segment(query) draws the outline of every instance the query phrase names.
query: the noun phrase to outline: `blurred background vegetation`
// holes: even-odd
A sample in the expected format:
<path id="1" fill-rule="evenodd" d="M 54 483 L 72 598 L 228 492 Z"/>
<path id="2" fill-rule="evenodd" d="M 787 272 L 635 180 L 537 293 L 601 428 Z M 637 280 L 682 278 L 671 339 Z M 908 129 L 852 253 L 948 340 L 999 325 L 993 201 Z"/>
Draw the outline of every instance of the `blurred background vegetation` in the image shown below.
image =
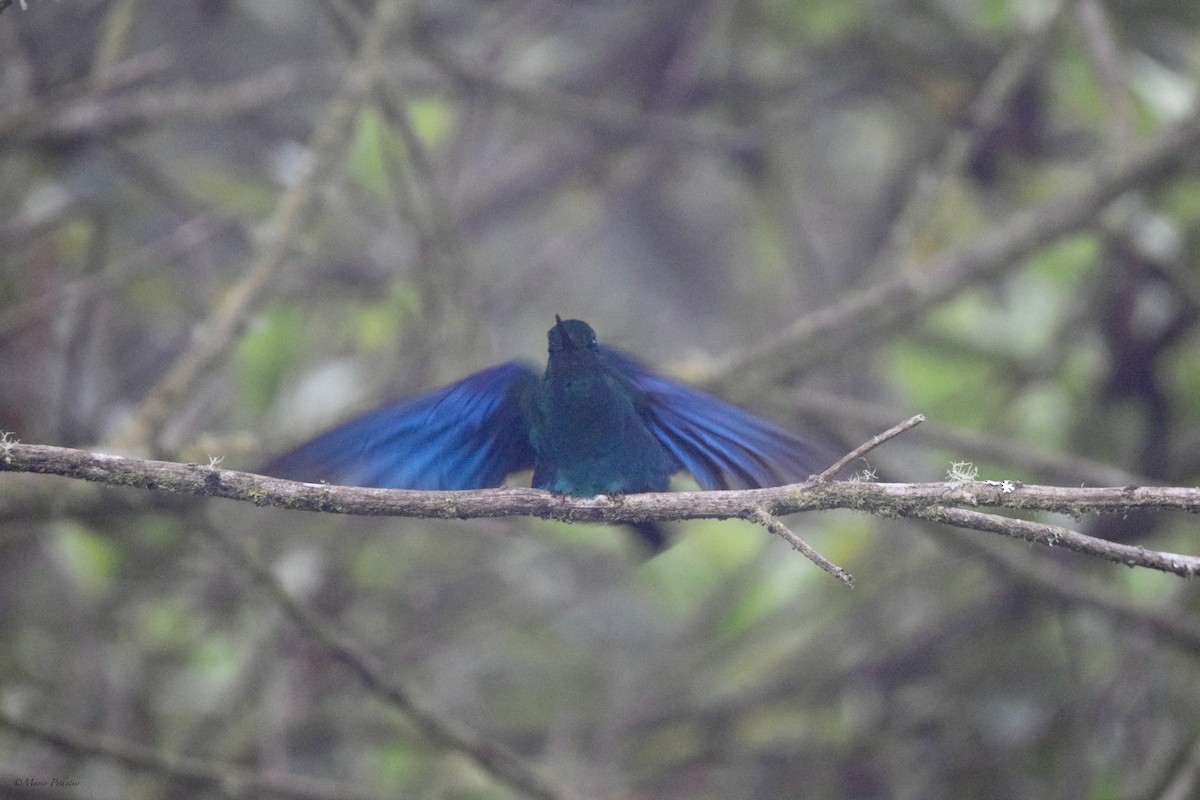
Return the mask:
<path id="1" fill-rule="evenodd" d="M 588 319 L 602 339 L 820 440 L 847 448 L 917 411 L 931 421 L 868 459 L 885 480 L 942 480 L 951 461 L 973 461 L 983 478 L 1073 484 L 1196 484 L 1200 473 L 1200 174 L 1186 153 L 1047 246 L 915 306 L 888 327 L 832 349 L 799 337 L 764 369 L 755 347 L 887 280 L 921 278 L 938 257 L 995 232 L 1024 208 L 1046 208 L 1197 111 L 1200 6 L 1190 0 L 746 0 L 382 0 L 61 0 L 27 0 L 0 13 L 0 426 L 26 442 L 104 448 L 245 469 L 358 410 L 516 356 L 541 362 L 553 314 Z M 463 523 L 302 515 L 219 502 L 163 506 L 140 493 L 75 487 L 60 479 L 5 475 L 0 481 L 0 770 L 6 797 L 83 798 L 271 796 L 190 773 L 164 756 L 184 755 L 223 774 L 313 778 L 291 797 L 507 798 L 522 792 L 425 735 L 309 636 L 214 541 L 213 530 L 244 543 L 293 596 L 354 642 L 436 714 L 512 751 L 564 798 L 1183 798 L 1200 796 L 1200 601 L 1195 584 L 976 534 L 842 513 L 793 518 L 789 524 L 858 578 L 850 591 L 756 527 L 736 521 L 678 524 L 679 544 L 646 563 L 619 530 L 518 519 Z M 1149 515 L 1064 523 L 1154 549 L 1200 552 L 1195 518 Z"/>

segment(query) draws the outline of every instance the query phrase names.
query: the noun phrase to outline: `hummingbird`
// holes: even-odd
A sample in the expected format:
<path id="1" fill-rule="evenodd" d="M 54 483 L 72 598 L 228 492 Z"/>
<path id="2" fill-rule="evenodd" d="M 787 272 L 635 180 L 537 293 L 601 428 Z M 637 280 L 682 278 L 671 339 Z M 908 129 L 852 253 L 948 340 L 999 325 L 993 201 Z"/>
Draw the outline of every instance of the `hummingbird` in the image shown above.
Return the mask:
<path id="1" fill-rule="evenodd" d="M 556 493 L 585 497 L 667 490 L 672 474 L 687 471 L 703 489 L 759 488 L 799 481 L 823 469 L 825 452 L 794 433 L 713 396 L 658 374 L 625 352 L 598 343 L 594 329 L 583 320 L 556 318 L 548 333 L 548 362 L 541 376 L 531 364 L 512 360 L 470 375 L 454 383 L 384 405 L 337 426 L 275 459 L 261 471 L 278 477 L 368 487 L 447 490 L 499 487 L 511 473 L 533 469 L 531 486 Z M 656 524 L 634 525 L 654 553 L 666 547 L 667 537 Z"/>

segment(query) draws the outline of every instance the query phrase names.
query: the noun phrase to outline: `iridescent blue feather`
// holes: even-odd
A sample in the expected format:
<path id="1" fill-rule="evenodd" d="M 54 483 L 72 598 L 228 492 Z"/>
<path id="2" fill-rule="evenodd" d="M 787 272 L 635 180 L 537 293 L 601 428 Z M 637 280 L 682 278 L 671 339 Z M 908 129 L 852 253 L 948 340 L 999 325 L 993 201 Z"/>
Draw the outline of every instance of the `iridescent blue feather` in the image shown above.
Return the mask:
<path id="1" fill-rule="evenodd" d="M 333 429 L 283 455 L 264 467 L 266 474 L 306 481 L 373 487 L 452 490 L 499 486 L 508 474 L 533 467 L 534 459 L 521 402 L 539 384 L 535 371 L 521 362 L 509 362 L 476 373 L 456 383 L 375 409 Z"/>
<path id="2" fill-rule="evenodd" d="M 643 396 L 650 430 L 677 462 L 679 469 L 689 471 L 703 489 L 750 488 L 765 487 L 800 481 L 828 466 L 822 451 L 790 431 L 696 389 L 661 376 L 621 351 L 600 347 L 608 363 L 624 375 Z"/>
<path id="3" fill-rule="evenodd" d="M 594 333 L 586 323 L 570 319 L 551 330 L 551 367 L 541 379 L 529 365 L 511 361 L 466 377 L 451 385 L 381 407 L 333 429 L 273 461 L 263 471 L 282 477 L 363 486 L 421 489 L 467 489 L 497 486 L 511 473 L 534 467 L 536 484 L 579 495 L 608 490 L 595 487 L 616 486 L 631 491 L 665 487 L 670 473 L 686 469 L 704 489 L 771 486 L 803 480 L 826 465 L 823 452 L 789 431 L 698 390 L 658 375 L 630 356 L 596 344 Z M 662 453 L 647 451 L 658 445 Z"/>

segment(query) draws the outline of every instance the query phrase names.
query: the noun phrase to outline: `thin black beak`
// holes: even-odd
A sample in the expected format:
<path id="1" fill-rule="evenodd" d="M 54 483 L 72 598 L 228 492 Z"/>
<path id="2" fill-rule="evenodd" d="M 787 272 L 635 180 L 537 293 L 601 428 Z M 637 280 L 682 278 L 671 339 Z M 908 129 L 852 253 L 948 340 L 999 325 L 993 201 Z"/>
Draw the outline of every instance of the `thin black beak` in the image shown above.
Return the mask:
<path id="1" fill-rule="evenodd" d="M 564 349 L 576 349 L 577 345 L 572 340 L 559 315 L 555 313 L 556 326 L 561 338 Z"/>

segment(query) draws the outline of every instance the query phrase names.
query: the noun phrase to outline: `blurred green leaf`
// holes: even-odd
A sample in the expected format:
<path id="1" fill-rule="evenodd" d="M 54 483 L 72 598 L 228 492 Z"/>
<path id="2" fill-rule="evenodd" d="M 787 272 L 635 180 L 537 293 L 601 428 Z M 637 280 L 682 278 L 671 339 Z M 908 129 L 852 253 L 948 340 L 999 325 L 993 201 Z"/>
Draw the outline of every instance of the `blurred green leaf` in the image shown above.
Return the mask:
<path id="1" fill-rule="evenodd" d="M 679 542 L 661 554 L 642 565 L 638 576 L 643 584 L 656 595 L 664 611 L 677 615 L 684 614 L 696 608 L 720 581 L 723 572 L 716 568 L 704 551 L 703 547 L 686 535 Z"/>
<path id="2" fill-rule="evenodd" d="M 419 288 L 412 281 L 400 280 L 392 283 L 386 296 L 377 301 L 364 303 L 354 312 L 353 321 L 354 346 L 358 352 L 381 352 L 393 347 L 400 338 L 405 328 L 419 322 L 422 308 Z"/>
<path id="3" fill-rule="evenodd" d="M 979 13 L 979 21 L 982 26 L 992 30 L 1002 32 L 1012 28 L 1014 17 L 1011 0 L 978 0 L 977 9 Z"/>
<path id="4" fill-rule="evenodd" d="M 452 125 L 454 118 L 453 108 L 447 101 L 438 97 L 417 97 L 408 102 L 408 112 L 411 124 L 416 135 L 426 147 L 433 147 L 441 142 Z"/>
<path id="5" fill-rule="evenodd" d="M 205 162 L 203 167 L 196 167 L 187 171 L 186 184 L 189 194 L 203 204 L 216 207 L 236 216 L 250 218 L 265 218 L 273 212 L 278 202 L 278 188 L 263 181 L 241 176 L 231 169 L 214 169 L 210 162 Z"/>
<path id="6" fill-rule="evenodd" d="M 373 749 L 374 763 L 371 771 L 377 778 L 378 782 L 388 787 L 404 787 L 416 779 L 420 774 L 423 757 L 413 752 L 411 747 L 400 741 L 393 742 Z"/>
<path id="7" fill-rule="evenodd" d="M 1079 281 L 1097 262 L 1101 255 L 1101 247 L 1096 235 L 1082 234 L 1068 238 L 1042 250 L 1031 259 L 1029 277 L 1038 277 L 1043 281 L 1035 290 L 1040 292 L 1057 291 L 1047 297 L 1058 307 L 1068 298 L 1067 293 L 1077 291 Z"/>
<path id="8" fill-rule="evenodd" d="M 790 34 L 808 41 L 818 42 L 842 35 L 861 23 L 863 16 L 869 12 L 863 4 L 833 0 L 765 0 L 762 5 L 764 14 L 769 20 L 772 28 L 776 30 L 785 30 Z"/>
<path id="9" fill-rule="evenodd" d="M 1038 443 L 1039 449 L 1061 448 L 1067 445 L 1072 422 L 1078 405 L 1060 384 L 1042 383 L 1037 386 L 1028 387 L 1015 398 L 1011 407 L 1006 410 L 1006 417 L 1019 431 L 1023 439 Z"/>
<path id="10" fill-rule="evenodd" d="M 1095 66 L 1089 54 L 1082 47 L 1072 47 L 1060 58 L 1051 63 L 1049 69 L 1050 83 L 1056 101 L 1082 119 L 1092 123 L 1101 123 L 1112 114 L 1111 105 L 1097 81 Z"/>
<path id="11" fill-rule="evenodd" d="M 54 549 L 65 571 L 81 591 L 91 595 L 100 595 L 111 587 L 120 565 L 121 558 L 118 549 L 107 539 L 81 524 L 71 520 L 61 520 L 52 524 Z"/>
<path id="12" fill-rule="evenodd" d="M 255 413 L 261 413 L 269 407 L 277 393 L 280 383 L 304 350 L 308 331 L 304 314 L 297 305 L 279 304 L 262 313 L 247 332 L 238 342 L 233 361 L 234 369 L 241 395 L 241 402 Z"/>
<path id="13" fill-rule="evenodd" d="M 403 157 L 403 145 L 376 108 L 368 106 L 360 110 L 352 141 L 347 154 L 348 174 L 359 186 L 385 198 L 390 195 L 387 163 L 389 159 L 398 164 Z"/>
<path id="14" fill-rule="evenodd" d="M 1200 360 L 1196 356 L 1196 342 L 1190 347 L 1181 347 L 1172 352 L 1166 360 L 1164 372 L 1174 408 L 1179 408 L 1183 414 L 1189 417 L 1200 416 Z"/>
<path id="15" fill-rule="evenodd" d="M 353 139 L 347 153 L 348 173 L 355 183 L 381 197 L 388 197 L 392 191 L 389 182 L 389 167 L 403 171 L 407 168 L 408 155 L 402 138 L 375 107 L 364 107 L 359 113 Z M 412 99 L 407 106 L 408 118 L 416 137 L 426 146 L 433 147 L 442 140 L 453 121 L 453 113 L 450 105 L 444 100 L 430 97 Z"/>
<path id="16" fill-rule="evenodd" d="M 980 429 L 994 415 L 997 399 L 995 392 L 996 383 L 992 369 L 992 365 L 962 352 L 941 352 L 907 342 L 900 342 L 892 349 L 889 369 L 892 379 L 909 406 L 921 408 L 927 416 L 945 423 Z"/>
<path id="17" fill-rule="evenodd" d="M 142 607 L 141 630 L 149 646 L 168 650 L 172 650 L 184 647 L 190 640 L 190 620 L 188 612 L 178 597 L 168 597 Z"/>
<path id="18" fill-rule="evenodd" d="M 718 622 L 717 631 L 720 636 L 737 635 L 751 628 L 766 615 L 787 601 L 795 591 L 795 586 L 784 586 L 779 583 L 763 579 L 749 584 L 741 595 L 731 599 L 725 613 Z"/>
<path id="19" fill-rule="evenodd" d="M 1169 206 L 1180 222 L 1194 222 L 1200 219 L 1200 178 L 1181 177 L 1173 182 L 1166 190 L 1166 201 Z"/>
<path id="20" fill-rule="evenodd" d="M 762 548 L 771 536 L 763 527 L 739 520 L 708 520 L 691 520 L 684 526 L 685 534 L 692 545 L 711 567 L 721 572 L 727 573 L 748 561 Z"/>

